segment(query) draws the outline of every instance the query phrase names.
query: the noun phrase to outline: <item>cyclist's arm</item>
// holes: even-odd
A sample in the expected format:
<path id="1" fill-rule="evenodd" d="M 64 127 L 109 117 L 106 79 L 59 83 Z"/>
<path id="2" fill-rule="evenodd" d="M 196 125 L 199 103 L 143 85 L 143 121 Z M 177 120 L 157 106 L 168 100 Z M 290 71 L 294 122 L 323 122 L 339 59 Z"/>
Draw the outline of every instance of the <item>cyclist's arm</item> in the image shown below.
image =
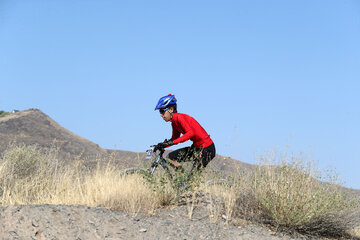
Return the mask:
<path id="1" fill-rule="evenodd" d="M 173 141 L 178 138 L 180 137 L 180 132 L 178 132 L 173 126 L 173 131 L 172 136 L 170 140 Z"/>

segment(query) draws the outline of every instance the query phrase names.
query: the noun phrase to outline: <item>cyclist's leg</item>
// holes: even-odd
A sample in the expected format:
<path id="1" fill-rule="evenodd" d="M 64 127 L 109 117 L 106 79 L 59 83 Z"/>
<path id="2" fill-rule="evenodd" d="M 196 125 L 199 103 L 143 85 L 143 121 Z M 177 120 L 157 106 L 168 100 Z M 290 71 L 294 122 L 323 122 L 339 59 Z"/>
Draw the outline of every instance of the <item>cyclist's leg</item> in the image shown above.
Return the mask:
<path id="1" fill-rule="evenodd" d="M 178 162 L 182 162 L 185 161 L 192 155 L 193 149 L 192 147 L 184 147 L 186 148 L 181 148 L 173 151 L 168 154 L 167 159 L 171 164 L 171 166 L 178 168 L 181 168 L 182 165 Z"/>
<path id="2" fill-rule="evenodd" d="M 216 151 L 214 143 L 212 143 L 212 144 L 202 150 L 200 157 L 201 159 L 201 163 L 200 168 L 205 168 L 208 164 L 216 155 Z"/>
<path id="3" fill-rule="evenodd" d="M 194 171 L 201 173 L 208 164 L 216 155 L 216 151 L 214 143 L 209 146 L 205 148 L 195 148 L 194 152 L 194 156 L 195 160 L 190 175 L 192 175 Z"/>

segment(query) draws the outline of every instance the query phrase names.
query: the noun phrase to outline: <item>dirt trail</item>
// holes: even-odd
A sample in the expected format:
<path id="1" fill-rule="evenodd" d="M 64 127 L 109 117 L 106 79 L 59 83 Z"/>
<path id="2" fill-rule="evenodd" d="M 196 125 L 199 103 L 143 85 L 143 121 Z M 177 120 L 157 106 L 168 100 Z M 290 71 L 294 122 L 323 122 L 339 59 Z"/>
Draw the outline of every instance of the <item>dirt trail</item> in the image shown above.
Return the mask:
<path id="1" fill-rule="evenodd" d="M 186 206 L 182 206 L 171 209 L 164 209 L 159 211 L 156 215 L 148 217 L 133 217 L 121 212 L 100 208 L 81 206 L 51 205 L 24 205 L 22 206 L 6 206 L 0 207 L 0 239 L 57 239 L 61 240 L 68 239 L 86 240 L 93 239 L 178 239 L 184 240 L 185 239 L 249 239 L 256 240 L 269 239 L 273 240 L 280 239 L 305 239 L 300 237 L 296 238 L 284 235 L 280 235 L 255 225 L 249 225 L 240 227 L 228 226 L 223 223 L 214 224 L 210 223 L 207 212 L 203 209 L 195 210 L 192 220 L 189 220 Z"/>

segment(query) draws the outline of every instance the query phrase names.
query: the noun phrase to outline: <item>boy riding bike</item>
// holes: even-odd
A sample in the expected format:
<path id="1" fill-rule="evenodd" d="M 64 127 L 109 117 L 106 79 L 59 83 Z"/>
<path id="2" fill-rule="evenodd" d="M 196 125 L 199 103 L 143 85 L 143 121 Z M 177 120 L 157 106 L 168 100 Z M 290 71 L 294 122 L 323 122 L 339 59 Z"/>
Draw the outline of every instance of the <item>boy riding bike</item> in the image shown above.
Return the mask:
<path id="1" fill-rule="evenodd" d="M 188 115 L 177 112 L 177 107 L 175 95 L 170 94 L 159 99 L 155 109 L 155 110 L 159 110 L 161 117 L 167 122 L 171 121 L 172 127 L 172 136 L 170 140 L 165 139 L 165 141 L 157 145 L 164 148 L 190 140 L 194 143 L 189 147 L 182 148 L 169 153 L 168 158 L 169 162 L 177 168 L 181 168 L 182 165 L 176 161 L 194 161 L 193 170 L 200 171 L 207 166 L 208 163 L 215 157 L 216 153 L 215 146 L 210 136 L 195 119 Z"/>

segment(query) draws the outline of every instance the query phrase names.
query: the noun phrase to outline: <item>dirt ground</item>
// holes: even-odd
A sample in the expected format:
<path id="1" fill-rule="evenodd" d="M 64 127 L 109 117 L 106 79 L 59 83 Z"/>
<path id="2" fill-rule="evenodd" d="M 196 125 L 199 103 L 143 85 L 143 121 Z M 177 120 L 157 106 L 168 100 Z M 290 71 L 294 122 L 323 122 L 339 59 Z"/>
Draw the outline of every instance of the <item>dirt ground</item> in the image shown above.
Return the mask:
<path id="1" fill-rule="evenodd" d="M 275 240 L 278 239 L 306 239 L 298 235 L 297 237 L 272 232 L 262 227 L 254 225 L 246 225 L 238 227 L 224 224 L 224 221 L 216 224 L 210 223 L 209 214 L 202 208 L 195 209 L 191 221 L 188 216 L 188 210 L 186 206 L 181 206 L 168 209 L 162 209 L 153 216 L 143 216 L 133 217 L 120 211 L 114 211 L 104 208 L 80 206 L 52 205 L 21 205 L 19 206 L 6 206 L 0 207 L 0 239 L 57 239 L 61 240 L 66 239 L 82 240 L 97 239 L 170 239 L 172 240 L 179 239 L 183 240 L 188 239 L 250 239 L 254 240 L 267 239 Z"/>

